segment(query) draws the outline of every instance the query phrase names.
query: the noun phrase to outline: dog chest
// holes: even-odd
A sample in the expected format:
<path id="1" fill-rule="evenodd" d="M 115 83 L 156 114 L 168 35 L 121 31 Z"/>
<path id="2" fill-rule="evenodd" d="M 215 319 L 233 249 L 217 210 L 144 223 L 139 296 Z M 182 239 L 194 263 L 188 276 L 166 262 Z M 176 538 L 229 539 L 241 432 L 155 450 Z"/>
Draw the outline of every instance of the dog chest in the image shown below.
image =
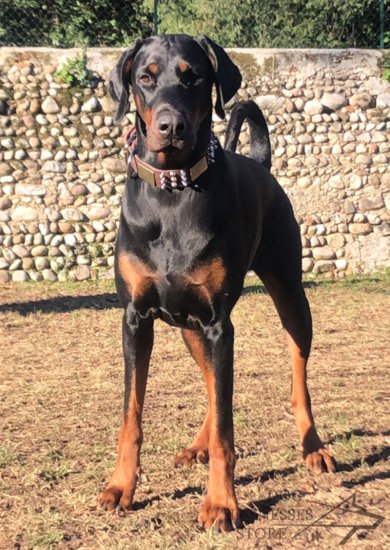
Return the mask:
<path id="1" fill-rule="evenodd" d="M 221 256 L 216 256 L 198 263 L 193 267 L 187 270 L 165 271 L 160 268 L 153 269 L 144 262 L 127 253 L 123 252 L 118 254 L 117 275 L 122 285 L 126 290 L 135 311 L 142 317 L 149 316 L 159 317 L 171 324 L 178 326 L 195 326 L 200 324 L 205 325 L 212 323 L 218 317 L 226 276 L 226 270 Z"/>

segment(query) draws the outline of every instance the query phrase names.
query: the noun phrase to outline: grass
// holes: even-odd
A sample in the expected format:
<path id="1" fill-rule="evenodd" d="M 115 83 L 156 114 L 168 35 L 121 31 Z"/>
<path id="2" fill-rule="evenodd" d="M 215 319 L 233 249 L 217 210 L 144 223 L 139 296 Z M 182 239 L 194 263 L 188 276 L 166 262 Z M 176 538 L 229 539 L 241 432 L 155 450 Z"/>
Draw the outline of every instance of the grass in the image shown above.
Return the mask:
<path id="1" fill-rule="evenodd" d="M 63 531 L 51 531 L 53 532 L 44 533 L 36 537 L 33 541 L 33 546 L 37 547 L 41 547 L 49 549 L 55 548 L 59 542 L 63 541 L 64 535 Z"/>
<path id="2" fill-rule="evenodd" d="M 4 445 L 0 445 L 0 469 L 6 467 L 16 460 L 16 458 L 12 450 L 8 447 Z"/>
<path id="3" fill-rule="evenodd" d="M 191 440 L 202 421 L 207 403 L 200 373 L 187 352 L 177 330 L 157 322 L 144 417 L 143 472 L 131 513 L 108 514 L 96 508 L 96 498 L 107 482 L 114 466 L 123 388 L 120 324 L 121 314 L 111 281 L 0 286 L 0 432 L 0 549 L 115 550 L 161 549 L 302 548 L 314 545 L 308 538 L 317 535 L 316 548 L 331 549 L 348 533 L 345 529 L 317 528 L 293 540 L 294 527 L 278 528 L 274 518 L 284 510 L 317 514 L 355 493 L 368 512 L 389 518 L 390 432 L 388 426 L 389 394 L 388 355 L 390 280 L 388 273 L 369 278 L 357 277 L 337 282 L 307 281 L 307 294 L 312 308 L 315 334 L 309 372 L 309 382 L 318 430 L 339 463 L 339 473 L 314 477 L 304 469 L 294 423 L 289 407 L 290 363 L 280 324 L 270 299 L 254 277 L 250 277 L 232 318 L 236 327 L 234 416 L 237 457 L 236 487 L 245 529 L 226 535 L 198 531 L 196 519 L 207 481 L 207 467 L 198 464 L 191 470 L 173 469 L 174 454 Z M 366 549 L 389 546 L 385 524 L 374 530 L 359 530 L 346 547 Z"/>

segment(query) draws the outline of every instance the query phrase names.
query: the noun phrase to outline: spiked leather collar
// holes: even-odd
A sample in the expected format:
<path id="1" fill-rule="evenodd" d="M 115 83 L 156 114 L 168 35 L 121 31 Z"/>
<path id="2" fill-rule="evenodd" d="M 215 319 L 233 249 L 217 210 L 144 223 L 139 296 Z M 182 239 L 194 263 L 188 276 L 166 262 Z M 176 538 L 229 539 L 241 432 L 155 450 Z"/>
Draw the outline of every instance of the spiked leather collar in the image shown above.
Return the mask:
<path id="1" fill-rule="evenodd" d="M 208 169 L 209 165 L 215 163 L 215 155 L 219 145 L 218 140 L 212 132 L 209 144 L 207 154 L 195 163 L 192 167 L 188 168 L 165 170 L 161 170 L 154 167 L 137 156 L 137 140 L 136 129 L 132 128 L 126 136 L 126 145 L 128 153 L 128 157 L 127 161 L 132 167 L 135 173 L 143 180 L 153 186 L 163 189 L 182 189 L 188 187 L 198 187 L 196 180 Z"/>

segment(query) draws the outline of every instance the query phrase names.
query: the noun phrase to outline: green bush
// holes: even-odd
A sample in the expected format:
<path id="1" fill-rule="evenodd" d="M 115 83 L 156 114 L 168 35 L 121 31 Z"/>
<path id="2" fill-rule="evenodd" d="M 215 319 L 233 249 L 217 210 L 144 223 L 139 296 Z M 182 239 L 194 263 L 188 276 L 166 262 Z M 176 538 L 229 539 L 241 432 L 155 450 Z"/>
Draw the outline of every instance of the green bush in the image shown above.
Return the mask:
<path id="1" fill-rule="evenodd" d="M 100 46 L 118 46 L 129 45 L 134 39 L 146 34 L 150 34 L 152 29 L 151 20 L 151 15 L 145 10 L 143 0 L 11 0 L 0 0 L 0 45 L 17 46 L 47 46 L 64 48 L 75 47 Z"/>
<path id="2" fill-rule="evenodd" d="M 90 80 L 91 74 L 87 67 L 87 57 L 85 51 L 81 55 L 75 58 L 69 58 L 66 62 L 61 68 L 56 71 L 55 76 L 56 80 L 73 86 L 77 86 L 84 87 L 88 85 Z"/>
<path id="3" fill-rule="evenodd" d="M 380 43 L 379 34 L 380 21 L 379 12 L 379 0 L 302 0 L 212 0 L 161 0 L 159 10 L 160 23 L 159 28 L 160 32 L 185 32 L 189 34 L 207 34 L 225 47 L 310 48 L 343 48 L 347 47 L 378 48 Z M 385 0 L 385 30 L 389 24 L 389 13 L 386 7 L 390 0 Z M 144 0 L 148 3 L 150 9 L 151 0 Z"/>
<path id="4" fill-rule="evenodd" d="M 384 58 L 383 69 L 383 78 L 388 81 L 390 82 L 390 53 L 387 53 Z"/>
<path id="5" fill-rule="evenodd" d="M 159 32 L 198 34 L 207 34 L 224 47 L 320 47 L 324 48 L 347 47 L 378 48 L 380 43 L 380 0 L 172 0 L 158 0 Z M 138 37 L 150 35 L 152 31 L 152 17 L 155 0 L 11 0 L 0 0 L 0 45 L 69 47 L 114 46 L 128 46 Z M 385 15 L 384 27 L 385 31 L 384 42 L 389 47 L 389 0 L 383 0 Z"/>

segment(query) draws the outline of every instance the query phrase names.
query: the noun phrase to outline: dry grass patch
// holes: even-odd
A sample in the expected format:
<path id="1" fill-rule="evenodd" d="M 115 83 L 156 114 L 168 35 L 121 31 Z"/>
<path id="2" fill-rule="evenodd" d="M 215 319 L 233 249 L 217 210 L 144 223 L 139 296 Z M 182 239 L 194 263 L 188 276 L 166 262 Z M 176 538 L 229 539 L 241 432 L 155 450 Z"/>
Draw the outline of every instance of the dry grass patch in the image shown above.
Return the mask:
<path id="1" fill-rule="evenodd" d="M 96 507 L 97 494 L 103 489 L 114 466 L 123 384 L 120 326 L 121 315 L 111 282 L 75 284 L 26 284 L 0 288 L 1 383 L 0 388 L 0 498 L 0 549 L 155 549 L 258 548 L 262 547 L 299 548 L 314 545 L 310 537 L 317 536 L 316 547 L 327 549 L 335 546 L 349 531 L 345 528 L 313 528 L 293 539 L 299 528 L 276 526 L 283 510 L 297 517 L 297 511 L 318 515 L 352 495 L 371 513 L 389 517 L 388 501 L 390 469 L 386 460 L 390 456 L 388 348 L 389 334 L 389 279 L 382 276 L 373 280 L 359 279 L 338 283 L 311 284 L 307 290 L 313 313 L 315 334 L 309 380 L 317 426 L 341 465 L 337 475 L 310 476 L 303 467 L 294 422 L 289 409 L 290 363 L 280 325 L 270 299 L 254 279 L 248 279 L 244 294 L 233 313 L 236 330 L 234 411 L 238 460 L 236 471 L 237 494 L 246 528 L 226 536 L 197 530 L 196 519 L 207 479 L 207 467 L 198 464 L 191 470 L 173 469 L 174 454 L 191 440 L 203 419 L 206 400 L 200 373 L 188 354 L 177 330 L 158 322 L 144 415 L 143 477 L 135 495 L 134 511 L 126 514 L 106 514 Z M 374 530 L 359 530 L 348 543 L 350 547 L 369 548 L 387 547 L 385 522 Z"/>

